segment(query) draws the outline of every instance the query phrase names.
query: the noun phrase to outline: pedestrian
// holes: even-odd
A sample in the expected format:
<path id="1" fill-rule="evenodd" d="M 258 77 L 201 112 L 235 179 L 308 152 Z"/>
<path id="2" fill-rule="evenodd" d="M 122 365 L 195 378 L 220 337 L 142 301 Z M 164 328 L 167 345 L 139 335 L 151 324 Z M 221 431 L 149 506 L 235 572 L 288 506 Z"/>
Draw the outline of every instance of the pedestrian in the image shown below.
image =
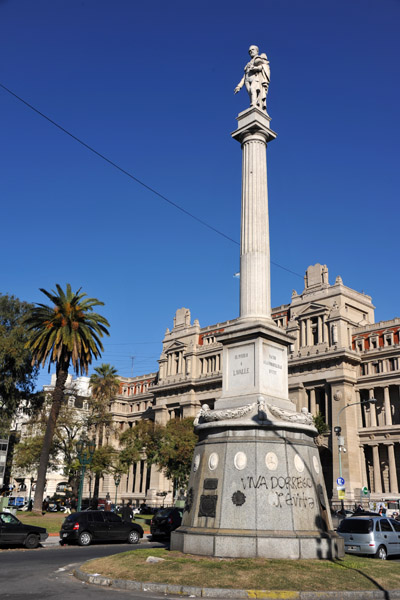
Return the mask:
<path id="1" fill-rule="evenodd" d="M 30 512 L 32 511 L 33 504 L 33 500 L 31 499 L 29 499 L 28 504 L 27 510 Z"/>
<path id="2" fill-rule="evenodd" d="M 68 497 L 65 501 L 65 514 L 71 515 L 71 503 L 69 498 Z"/>
<path id="3" fill-rule="evenodd" d="M 125 522 L 132 522 L 133 516 L 132 504 L 129 500 L 127 504 L 123 506 L 121 513 L 122 520 Z"/>

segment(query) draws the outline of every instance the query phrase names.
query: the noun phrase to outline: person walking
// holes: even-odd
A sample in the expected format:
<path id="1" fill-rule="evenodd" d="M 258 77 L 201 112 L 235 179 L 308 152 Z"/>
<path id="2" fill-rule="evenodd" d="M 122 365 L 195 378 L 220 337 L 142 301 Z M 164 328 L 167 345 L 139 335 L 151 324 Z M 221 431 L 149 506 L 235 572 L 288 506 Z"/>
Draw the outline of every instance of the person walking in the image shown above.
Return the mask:
<path id="1" fill-rule="evenodd" d="M 127 504 L 123 506 L 121 513 L 122 520 L 125 522 L 132 522 L 133 516 L 132 504 L 129 500 Z"/>

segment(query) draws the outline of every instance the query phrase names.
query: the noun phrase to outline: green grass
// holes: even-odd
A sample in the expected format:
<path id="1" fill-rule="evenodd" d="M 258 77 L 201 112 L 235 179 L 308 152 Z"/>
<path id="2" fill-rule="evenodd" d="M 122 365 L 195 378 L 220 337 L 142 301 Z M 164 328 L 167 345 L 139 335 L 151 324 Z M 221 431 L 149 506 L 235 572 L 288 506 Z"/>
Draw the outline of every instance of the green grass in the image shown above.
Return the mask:
<path id="1" fill-rule="evenodd" d="M 40 514 L 38 515 L 32 512 L 18 511 L 17 518 L 24 523 L 31 525 L 35 525 L 41 527 L 45 527 L 48 533 L 57 533 L 60 531 L 61 525 L 64 520 L 66 515 L 63 513 L 45 513 L 45 515 Z"/>
<path id="2" fill-rule="evenodd" d="M 292 590 L 296 591 L 349 590 L 359 590 L 400 589 L 400 572 L 398 563 L 391 561 L 381 561 L 369 558 L 347 556 L 342 560 L 287 560 L 253 559 L 220 559 L 187 555 L 162 549 L 136 550 L 87 562 L 81 567 L 85 572 L 101 574 L 108 577 L 141 581 L 205 587 L 233 588 L 251 590 Z M 153 564 L 145 562 L 149 555 L 164 558 L 164 562 Z"/>

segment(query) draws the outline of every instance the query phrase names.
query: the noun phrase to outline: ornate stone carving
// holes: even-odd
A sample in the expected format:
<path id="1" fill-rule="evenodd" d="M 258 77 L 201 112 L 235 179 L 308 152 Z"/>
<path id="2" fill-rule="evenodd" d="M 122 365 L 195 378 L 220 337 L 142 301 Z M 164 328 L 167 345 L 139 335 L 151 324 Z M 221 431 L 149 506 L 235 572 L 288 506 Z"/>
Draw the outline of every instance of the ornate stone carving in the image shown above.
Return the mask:
<path id="1" fill-rule="evenodd" d="M 190 488 L 188 491 L 184 507 L 184 511 L 189 512 L 190 512 L 193 504 L 194 494 L 193 488 Z"/>
<path id="2" fill-rule="evenodd" d="M 202 422 L 209 422 L 230 419 L 234 419 L 242 417 L 251 411 L 255 407 L 255 403 L 240 407 L 236 409 L 216 410 L 211 410 L 207 404 L 204 404 L 194 420 L 194 426 L 196 426 Z"/>
<path id="3" fill-rule="evenodd" d="M 334 393 L 334 400 L 339 402 L 340 401 L 341 401 L 343 396 L 341 391 L 339 390 Z"/>
<path id="4" fill-rule="evenodd" d="M 218 496 L 216 495 L 201 495 L 198 516 L 200 517 L 204 516 L 205 517 L 216 517 L 216 507 Z"/>
<path id="5" fill-rule="evenodd" d="M 269 62 L 265 53 L 259 54 L 259 48 L 253 44 L 249 49 L 249 54 L 251 59 L 246 65 L 244 69 L 244 76 L 235 88 L 234 93 L 238 93 L 245 84 L 250 100 L 250 106 L 255 107 L 266 111 L 266 101 L 270 80 L 270 69 Z"/>
<path id="6" fill-rule="evenodd" d="M 312 414 L 308 412 L 307 408 L 302 408 L 300 413 L 296 412 L 289 411 L 273 405 L 268 405 L 268 408 L 271 413 L 282 420 L 300 424 L 313 425 L 313 418 Z"/>

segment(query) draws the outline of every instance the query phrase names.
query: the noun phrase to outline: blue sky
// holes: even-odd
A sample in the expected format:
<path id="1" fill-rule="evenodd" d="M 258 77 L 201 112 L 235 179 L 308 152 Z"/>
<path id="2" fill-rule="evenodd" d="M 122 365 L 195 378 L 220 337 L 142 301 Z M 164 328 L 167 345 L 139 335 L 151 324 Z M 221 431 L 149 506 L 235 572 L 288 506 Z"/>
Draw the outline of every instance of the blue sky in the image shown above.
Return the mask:
<path id="1" fill-rule="evenodd" d="M 290 301 L 292 289 L 302 292 L 305 268 L 317 262 L 328 265 L 331 284 L 339 274 L 346 285 L 372 296 L 378 321 L 399 316 L 399 180 L 400 2 L 396 0 L 271 0 L 250 4 L 233 0 L 190 2 L 179 1 L 142 3 L 125 0 L 0 0 L 0 83 L 149 186 L 235 240 L 240 238 L 241 148 L 229 135 L 236 128 L 236 114 L 249 106 L 245 89 L 235 96 L 232 91 L 241 78 L 249 44 L 257 44 L 270 60 L 272 76 L 267 106 L 277 138 L 268 148 L 271 259 L 293 273 L 271 265 L 273 306 Z M 184 305 L 203 326 L 238 317 L 239 282 L 232 275 L 239 270 L 239 246 L 194 221 L 99 158 L 0 88 L 1 291 L 35 303 L 46 300 L 39 290 L 68 282 L 105 302 L 103 313 L 111 323 L 102 361 L 115 365 L 122 376 L 133 374 L 155 371 L 165 329 L 171 326 L 176 309 Z M 40 385 L 49 381 L 46 371 L 39 379 Z"/>

